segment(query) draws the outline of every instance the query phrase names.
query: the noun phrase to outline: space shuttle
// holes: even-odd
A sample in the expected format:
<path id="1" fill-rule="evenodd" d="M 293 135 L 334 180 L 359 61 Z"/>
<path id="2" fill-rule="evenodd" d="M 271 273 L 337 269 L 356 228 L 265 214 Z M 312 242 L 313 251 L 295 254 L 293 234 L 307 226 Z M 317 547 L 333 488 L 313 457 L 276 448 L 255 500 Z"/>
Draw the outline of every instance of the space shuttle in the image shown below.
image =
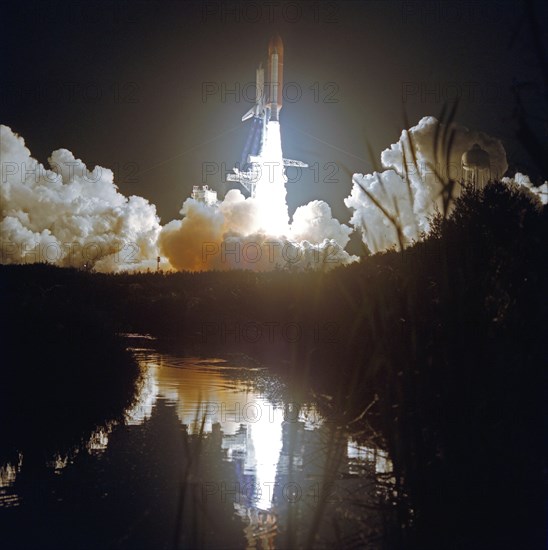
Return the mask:
<path id="1" fill-rule="evenodd" d="M 279 113 L 282 107 L 283 91 L 283 43 L 278 34 L 270 39 L 268 49 L 268 53 L 267 74 L 268 78 L 265 89 L 264 69 L 261 62 L 256 71 L 256 94 L 255 105 L 246 113 L 242 117 L 242 122 L 252 117 L 265 116 L 267 122 L 271 120 L 275 121 L 279 121 Z"/>
<path id="2" fill-rule="evenodd" d="M 239 182 L 254 197 L 254 187 L 253 180 L 257 178 L 252 165 L 258 162 L 267 137 L 268 123 L 272 121 L 279 122 L 279 114 L 283 104 L 283 64 L 284 54 L 283 43 L 279 35 L 275 35 L 269 40 L 266 73 L 267 79 L 265 83 L 265 72 L 262 62 L 256 70 L 256 90 L 255 103 L 242 117 L 242 122 L 252 118 L 250 131 L 245 145 L 240 164 L 241 170 L 235 167 L 232 174 L 227 174 L 227 180 Z M 309 166 L 304 162 L 283 158 L 284 166 L 291 166 L 305 168 Z"/>

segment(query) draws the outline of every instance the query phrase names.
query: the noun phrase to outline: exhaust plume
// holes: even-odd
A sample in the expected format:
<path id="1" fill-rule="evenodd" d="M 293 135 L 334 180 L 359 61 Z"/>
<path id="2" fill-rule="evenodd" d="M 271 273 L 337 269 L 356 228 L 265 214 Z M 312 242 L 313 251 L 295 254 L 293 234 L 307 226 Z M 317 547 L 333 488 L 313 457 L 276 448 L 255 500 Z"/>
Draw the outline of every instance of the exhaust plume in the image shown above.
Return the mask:
<path id="1" fill-rule="evenodd" d="M 352 229 L 333 218 L 329 205 L 322 201 L 314 201 L 297 209 L 290 225 L 286 197 L 286 177 L 284 171 L 279 125 L 278 121 L 269 121 L 267 129 L 267 136 L 262 155 L 255 166 L 256 180 L 256 192 L 254 197 L 245 198 L 239 190 L 230 190 L 220 203 L 209 205 L 190 198 L 185 201 L 180 212 L 184 218 L 170 222 L 160 231 L 159 248 L 174 268 L 180 270 L 224 270 L 237 268 L 261 271 L 276 269 L 327 269 L 357 260 L 344 250 Z"/>

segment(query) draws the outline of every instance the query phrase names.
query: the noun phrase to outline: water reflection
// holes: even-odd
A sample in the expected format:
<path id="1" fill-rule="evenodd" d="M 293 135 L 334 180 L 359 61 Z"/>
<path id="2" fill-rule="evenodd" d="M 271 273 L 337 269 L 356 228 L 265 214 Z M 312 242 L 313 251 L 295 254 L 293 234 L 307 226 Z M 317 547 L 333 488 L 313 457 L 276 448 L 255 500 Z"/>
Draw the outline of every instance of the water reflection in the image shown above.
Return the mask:
<path id="1" fill-rule="evenodd" d="M 271 508 L 277 468 L 282 447 L 282 425 L 288 413 L 280 404 L 273 403 L 255 390 L 250 382 L 237 376 L 242 370 L 229 367 L 225 362 L 218 360 L 201 360 L 193 358 L 178 358 L 159 355 L 146 350 L 134 350 L 146 373 L 142 398 L 128 414 L 128 423 L 140 423 L 149 417 L 157 399 L 163 399 L 173 404 L 181 424 L 186 426 L 189 434 L 213 434 L 213 440 L 217 440 L 227 459 L 237 463 L 240 495 L 250 495 L 256 509 L 266 511 Z M 310 423 L 310 411 L 303 412 L 295 416 L 295 421 L 305 418 Z"/>
<path id="2" fill-rule="evenodd" d="M 257 389 L 243 370 L 230 367 L 224 362 L 162 356 L 147 350 L 134 350 L 142 364 L 146 366 L 147 377 L 142 399 L 128 415 L 130 422 L 143 421 L 149 417 L 157 400 L 164 400 L 172 404 L 187 434 L 207 438 L 222 451 L 224 460 L 234 463 L 235 483 L 205 482 L 202 492 L 203 500 L 231 498 L 237 516 L 244 520 L 246 541 L 249 548 L 264 547 L 330 546 L 336 538 L 339 543 L 353 545 L 357 536 L 363 544 L 380 536 L 380 520 L 373 511 L 380 495 L 375 486 L 375 474 L 391 473 L 392 465 L 384 451 L 359 445 L 338 428 L 324 420 L 313 405 L 287 402 Z M 333 524 L 322 523 L 323 516 L 329 516 Z M 363 513 L 366 506 L 374 513 Z"/>
<path id="3" fill-rule="evenodd" d="M 84 548 L 102 546 L 121 548 L 203 547 L 230 548 L 366 547 L 377 548 L 382 526 L 378 509 L 380 495 L 375 476 L 391 472 L 391 464 L 384 452 L 359 445 L 336 425 L 323 419 L 313 404 L 293 401 L 280 382 L 259 369 L 244 369 L 219 359 L 209 360 L 162 354 L 148 348 L 132 349 L 143 370 L 138 400 L 126 411 L 123 423 L 111 421 L 95 431 L 74 453 L 55 453 L 47 463 L 48 473 L 41 473 L 39 489 L 36 477 L 24 476 L 26 456 L 0 468 L 0 506 L 23 509 L 9 517 L 20 525 L 40 521 L 50 526 L 56 547 Z M 103 525 L 103 531 L 90 532 L 89 522 Z M 31 532 L 21 545 L 33 546 Z M 90 537 L 84 542 L 79 536 L 84 530 Z M 16 530 L 7 540 L 20 540 Z"/>

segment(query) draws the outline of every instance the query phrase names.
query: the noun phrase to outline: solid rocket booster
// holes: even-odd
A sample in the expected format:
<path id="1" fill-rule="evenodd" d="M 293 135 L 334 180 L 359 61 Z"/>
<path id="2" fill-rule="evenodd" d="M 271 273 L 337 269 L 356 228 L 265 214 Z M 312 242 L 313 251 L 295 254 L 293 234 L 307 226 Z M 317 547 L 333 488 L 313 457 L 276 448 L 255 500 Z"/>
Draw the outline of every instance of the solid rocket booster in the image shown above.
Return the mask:
<path id="1" fill-rule="evenodd" d="M 261 63 L 256 71 L 256 87 L 255 110 L 255 116 L 260 116 L 261 104 L 264 103 L 265 92 L 264 85 L 264 70 Z"/>
<path id="2" fill-rule="evenodd" d="M 270 39 L 268 50 L 268 102 L 267 106 L 270 111 L 270 118 L 275 121 L 279 120 L 278 115 L 282 107 L 283 87 L 283 43 L 280 36 L 276 35 Z"/>

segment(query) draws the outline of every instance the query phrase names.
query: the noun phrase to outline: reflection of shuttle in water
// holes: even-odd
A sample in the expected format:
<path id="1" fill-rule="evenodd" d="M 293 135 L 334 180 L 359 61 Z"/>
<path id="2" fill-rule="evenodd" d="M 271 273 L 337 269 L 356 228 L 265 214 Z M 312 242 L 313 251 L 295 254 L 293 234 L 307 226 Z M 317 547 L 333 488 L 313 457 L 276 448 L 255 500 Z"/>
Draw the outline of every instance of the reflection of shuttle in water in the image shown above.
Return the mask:
<path id="1" fill-rule="evenodd" d="M 268 50 L 267 75 L 268 79 L 265 83 L 265 73 L 262 62 L 256 70 L 256 87 L 255 104 L 242 117 L 242 122 L 252 118 L 252 123 L 248 137 L 246 141 L 239 168 L 234 168 L 233 173 L 227 174 L 227 181 L 239 182 L 253 197 L 255 193 L 255 187 L 258 177 L 257 165 L 261 156 L 266 138 L 267 138 L 268 121 L 279 121 L 279 114 L 282 107 L 283 91 L 283 43 L 280 37 L 276 35 L 270 39 Z M 307 167 L 306 163 L 300 161 L 283 158 L 284 166 Z"/>

